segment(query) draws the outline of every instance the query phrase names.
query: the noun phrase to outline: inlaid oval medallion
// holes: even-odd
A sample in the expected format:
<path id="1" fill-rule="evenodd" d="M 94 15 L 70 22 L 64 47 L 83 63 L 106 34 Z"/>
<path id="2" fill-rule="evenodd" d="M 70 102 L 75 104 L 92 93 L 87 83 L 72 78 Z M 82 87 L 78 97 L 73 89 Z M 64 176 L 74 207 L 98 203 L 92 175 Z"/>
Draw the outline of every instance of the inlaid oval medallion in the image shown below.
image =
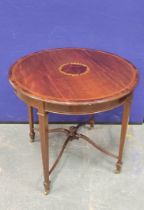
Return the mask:
<path id="1" fill-rule="evenodd" d="M 78 63 L 66 63 L 68 64 L 64 64 L 59 67 L 60 72 L 64 74 L 74 76 L 78 76 L 84 74 L 86 74 L 89 70 L 88 66 L 84 64 Z"/>

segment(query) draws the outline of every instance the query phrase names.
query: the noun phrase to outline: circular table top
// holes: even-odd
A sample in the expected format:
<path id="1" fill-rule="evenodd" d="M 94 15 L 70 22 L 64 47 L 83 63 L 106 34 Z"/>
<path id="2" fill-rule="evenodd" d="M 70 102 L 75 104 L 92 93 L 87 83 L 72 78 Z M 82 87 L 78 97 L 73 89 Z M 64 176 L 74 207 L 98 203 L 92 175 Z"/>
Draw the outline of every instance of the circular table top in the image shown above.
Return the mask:
<path id="1" fill-rule="evenodd" d="M 15 89 L 33 98 L 44 101 L 53 103 L 72 104 L 78 103 L 82 104 L 89 103 L 96 103 L 117 99 L 127 95 L 133 90 L 137 83 L 138 79 L 138 73 L 135 67 L 131 63 L 124 59 L 116 55 L 109 53 L 90 49 L 68 48 L 61 49 L 55 49 L 42 51 L 35 53 L 31 54 L 20 59 L 12 66 L 9 74 L 9 78 L 10 82 Z"/>

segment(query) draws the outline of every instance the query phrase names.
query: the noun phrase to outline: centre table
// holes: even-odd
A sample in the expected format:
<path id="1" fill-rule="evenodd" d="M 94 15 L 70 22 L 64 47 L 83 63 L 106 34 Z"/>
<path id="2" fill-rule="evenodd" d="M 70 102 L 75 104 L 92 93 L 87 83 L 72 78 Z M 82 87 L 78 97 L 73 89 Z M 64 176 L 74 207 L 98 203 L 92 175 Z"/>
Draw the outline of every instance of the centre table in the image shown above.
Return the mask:
<path id="1" fill-rule="evenodd" d="M 9 80 L 19 98 L 23 100 L 28 106 L 30 133 L 30 137 L 32 142 L 34 141 L 35 133 L 33 115 L 33 108 L 37 109 L 39 124 L 41 150 L 43 166 L 45 195 L 49 193 L 50 186 L 49 176 L 57 164 L 68 142 L 77 139 L 83 139 L 105 154 L 117 159 L 116 166 L 116 172 L 119 173 L 122 165 L 122 157 L 124 146 L 132 99 L 133 92 L 138 82 L 138 72 L 134 65 L 125 59 L 117 55 L 98 50 L 81 48 L 60 48 L 58 49 L 53 49 L 45 50 L 28 55 L 19 59 L 11 68 L 9 74 Z M 48 112 L 70 115 L 89 115 L 91 116 L 96 113 L 110 110 L 123 104 L 123 111 L 121 133 L 118 154 L 116 155 L 106 150 L 98 145 L 86 136 L 78 132 L 78 128 L 82 125 L 72 126 L 68 129 L 56 128 L 58 129 L 48 129 Z M 51 168 L 49 166 L 49 148 L 48 133 L 50 132 L 64 132 L 67 137 L 56 160 Z M 93 124 L 93 120 L 91 118 L 91 124 Z"/>

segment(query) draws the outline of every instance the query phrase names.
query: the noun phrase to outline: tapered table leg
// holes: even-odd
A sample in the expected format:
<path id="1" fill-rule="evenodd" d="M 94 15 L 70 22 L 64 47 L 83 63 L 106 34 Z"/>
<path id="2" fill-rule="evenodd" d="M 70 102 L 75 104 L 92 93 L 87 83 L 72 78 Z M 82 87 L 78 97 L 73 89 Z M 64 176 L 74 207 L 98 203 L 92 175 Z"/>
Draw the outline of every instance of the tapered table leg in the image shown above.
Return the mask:
<path id="1" fill-rule="evenodd" d="M 89 120 L 90 128 L 93 128 L 95 123 L 94 116 L 95 115 L 91 115 Z"/>
<path id="2" fill-rule="evenodd" d="M 40 137 L 41 147 L 42 159 L 43 165 L 44 181 L 44 186 L 45 190 L 44 194 L 47 195 L 49 191 L 49 183 L 50 185 L 49 178 L 49 150 L 48 146 L 49 148 L 48 137 L 48 122 L 47 113 L 46 113 L 42 110 L 38 110 L 39 123 L 40 131 Z"/>
<path id="3" fill-rule="evenodd" d="M 131 104 L 132 98 L 132 96 L 129 96 L 126 101 L 125 100 L 124 107 L 122 121 L 121 133 L 120 138 L 119 151 L 118 156 L 118 160 L 116 164 L 116 169 L 115 173 L 120 173 L 122 165 L 122 159 L 124 147 L 126 136 L 127 128 L 129 119 L 130 111 Z"/>
<path id="4" fill-rule="evenodd" d="M 28 111 L 29 125 L 30 130 L 29 134 L 30 138 L 30 142 L 33 142 L 35 137 L 34 126 L 34 122 L 33 111 L 33 107 L 29 106 L 28 107 Z"/>

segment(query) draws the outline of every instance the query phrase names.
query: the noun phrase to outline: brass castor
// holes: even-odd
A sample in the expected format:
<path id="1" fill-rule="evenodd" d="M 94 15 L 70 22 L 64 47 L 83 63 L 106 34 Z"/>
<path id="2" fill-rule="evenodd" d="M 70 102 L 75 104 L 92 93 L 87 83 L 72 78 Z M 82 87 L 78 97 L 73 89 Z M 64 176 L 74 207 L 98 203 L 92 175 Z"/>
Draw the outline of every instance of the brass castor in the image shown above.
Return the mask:
<path id="1" fill-rule="evenodd" d="M 116 163 L 116 165 L 115 174 L 119 174 L 121 172 L 122 164 L 123 163 Z"/>
<path id="2" fill-rule="evenodd" d="M 44 190 L 44 195 L 48 195 L 50 190 L 50 184 L 51 182 L 49 180 L 49 184 L 45 183 L 44 184 L 45 192 Z"/>
<path id="3" fill-rule="evenodd" d="M 45 191 L 44 190 L 44 195 L 48 195 L 49 194 L 49 190 Z"/>
<path id="4" fill-rule="evenodd" d="M 35 133 L 34 132 L 33 132 L 29 134 L 31 144 L 33 141 L 34 143 Z"/>

